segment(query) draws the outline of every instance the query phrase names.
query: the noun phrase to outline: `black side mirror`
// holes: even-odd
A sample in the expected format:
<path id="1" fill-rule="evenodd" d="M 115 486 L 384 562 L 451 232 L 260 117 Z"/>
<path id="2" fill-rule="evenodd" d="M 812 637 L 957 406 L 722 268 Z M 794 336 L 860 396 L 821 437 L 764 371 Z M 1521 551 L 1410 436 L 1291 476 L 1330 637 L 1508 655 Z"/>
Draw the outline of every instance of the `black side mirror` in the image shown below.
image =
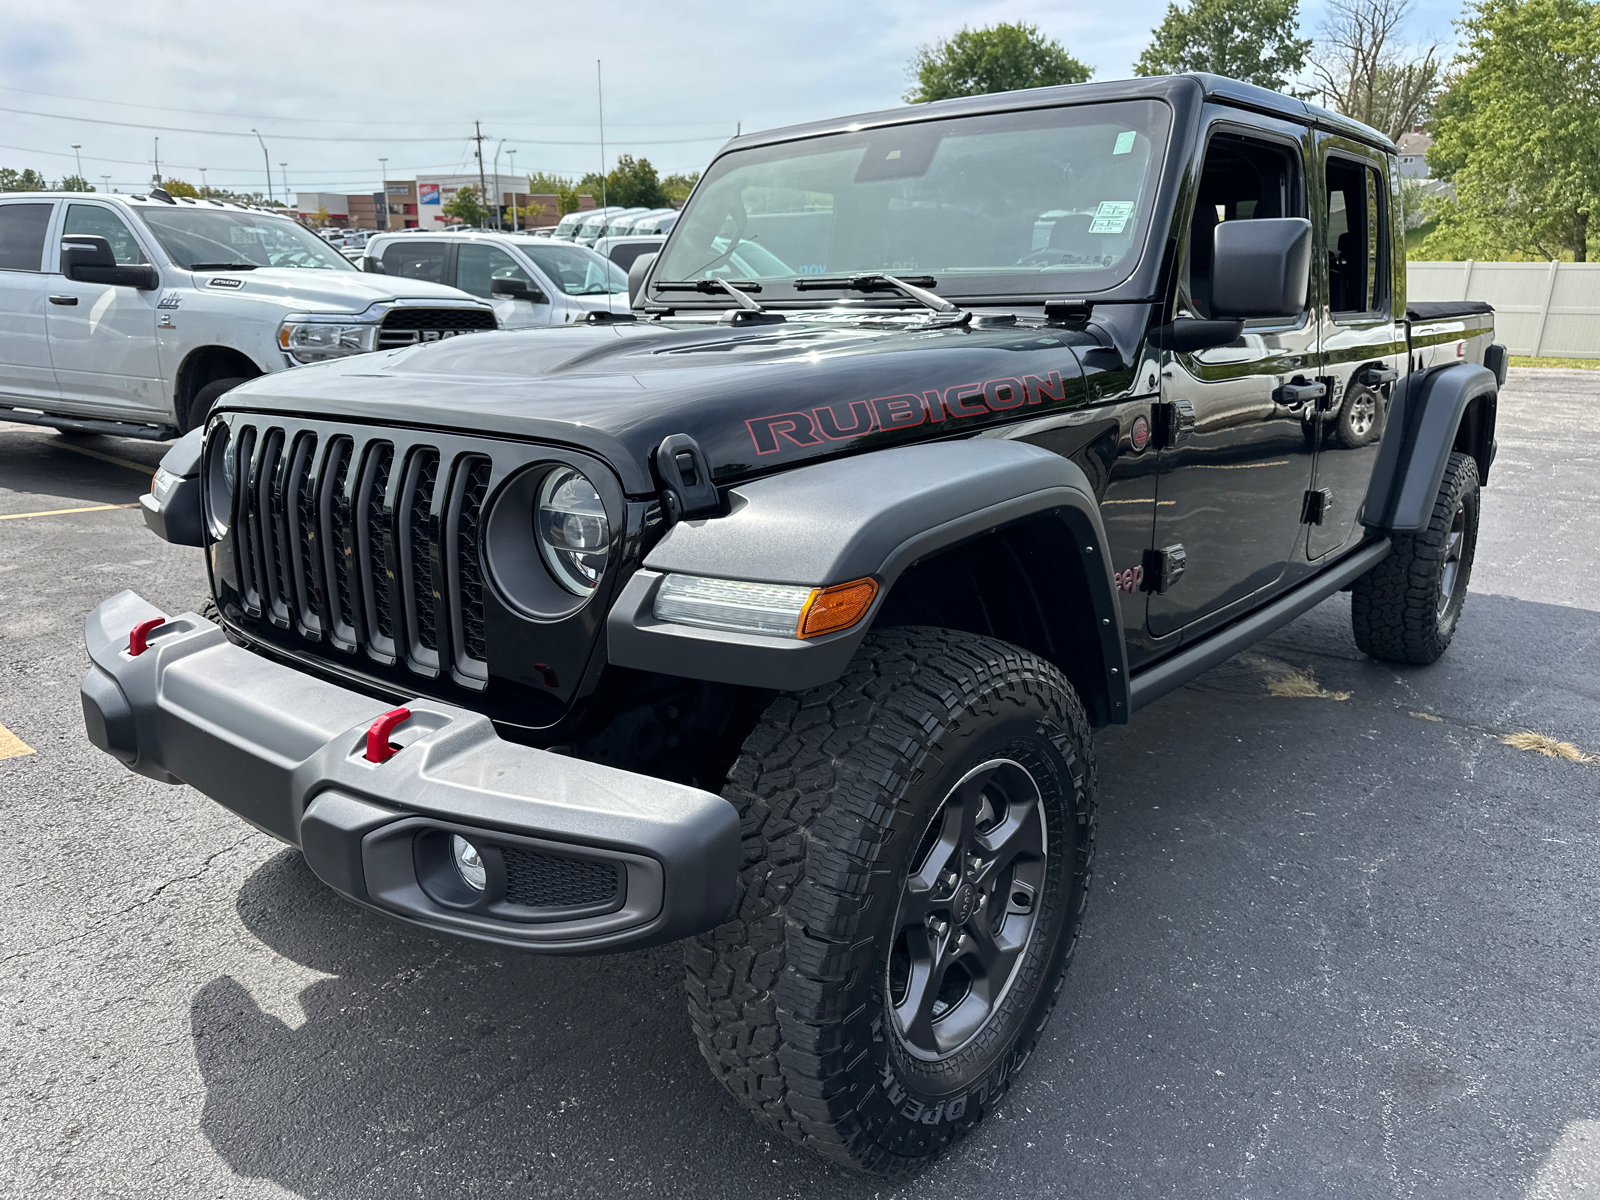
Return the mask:
<path id="1" fill-rule="evenodd" d="M 535 303 L 548 303 L 548 299 L 540 289 L 520 279 L 512 278 L 496 278 L 491 281 L 491 295 L 525 300 Z"/>
<path id="2" fill-rule="evenodd" d="M 1305 310 L 1312 250 L 1312 226 L 1306 218 L 1265 218 L 1227 221 L 1215 227 L 1211 306 L 1214 318 L 1245 318 L 1297 317 Z"/>
<path id="3" fill-rule="evenodd" d="M 160 276 L 155 267 L 147 265 L 118 265 L 107 238 L 96 235 L 69 234 L 62 237 L 61 258 L 62 274 L 72 281 L 131 287 L 141 290 L 154 290 L 160 286 Z"/>
<path id="4" fill-rule="evenodd" d="M 628 286 L 630 307 L 636 306 L 646 278 L 657 257 L 657 253 L 650 253 L 637 257 L 628 269 Z"/>

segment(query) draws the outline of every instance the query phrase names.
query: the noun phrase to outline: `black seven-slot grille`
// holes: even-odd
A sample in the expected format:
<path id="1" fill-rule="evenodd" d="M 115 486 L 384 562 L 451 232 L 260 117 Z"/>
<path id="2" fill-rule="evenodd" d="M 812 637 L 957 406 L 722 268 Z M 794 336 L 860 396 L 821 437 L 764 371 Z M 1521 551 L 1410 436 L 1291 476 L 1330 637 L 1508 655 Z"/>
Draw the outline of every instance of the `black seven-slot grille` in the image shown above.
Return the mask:
<path id="1" fill-rule="evenodd" d="M 400 307 L 390 310 L 384 317 L 379 329 L 378 350 L 394 349 L 422 342 L 435 341 L 465 333 L 497 329 L 496 319 L 490 310 L 475 308 L 446 308 Z"/>
<path id="2" fill-rule="evenodd" d="M 484 622 L 483 511 L 493 470 L 492 445 L 451 437 L 449 451 L 420 439 L 405 445 L 379 431 L 292 427 L 290 423 L 243 418 L 232 428 L 237 468 L 232 545 L 244 612 L 282 630 L 285 643 L 330 646 L 350 654 L 363 649 L 377 661 L 404 662 L 416 673 L 435 677 L 448 671 L 461 685 L 481 687 L 487 679 L 488 648 Z"/>

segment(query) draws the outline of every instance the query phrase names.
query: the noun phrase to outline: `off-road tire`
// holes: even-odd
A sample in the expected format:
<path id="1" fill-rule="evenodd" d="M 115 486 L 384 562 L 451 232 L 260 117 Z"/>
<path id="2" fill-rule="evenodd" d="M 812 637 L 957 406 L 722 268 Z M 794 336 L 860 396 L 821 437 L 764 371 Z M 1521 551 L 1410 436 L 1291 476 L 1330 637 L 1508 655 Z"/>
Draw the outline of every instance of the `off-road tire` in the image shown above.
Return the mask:
<path id="1" fill-rule="evenodd" d="M 1465 599 L 1474 556 L 1479 523 L 1479 479 L 1475 460 L 1467 454 L 1452 452 L 1425 532 L 1393 535 L 1391 555 L 1356 580 L 1352 588 L 1352 625 L 1356 643 L 1363 652 L 1382 660 L 1426 665 L 1434 662 L 1447 650 L 1458 624 Z M 1460 549 L 1448 597 L 1441 596 L 1452 532 L 1460 513 Z"/>
<path id="2" fill-rule="evenodd" d="M 203 425 L 213 406 L 221 396 L 235 387 L 247 381 L 245 377 L 228 377 L 214 380 L 201 387 L 191 401 L 183 415 L 180 432 L 185 434 Z"/>
<path id="3" fill-rule="evenodd" d="M 724 1086 L 768 1125 L 831 1160 L 890 1176 L 918 1170 L 957 1141 L 995 1105 L 1032 1049 L 1056 1001 L 1080 931 L 1095 849 L 1095 766 L 1088 722 L 1072 686 L 1054 666 L 1012 645 L 967 633 L 903 627 L 870 634 L 838 682 L 776 699 L 745 742 L 722 794 L 739 808 L 743 829 L 742 898 L 734 920 L 686 944 L 688 1009 L 703 1055 Z M 901 924 L 899 905 L 909 867 L 953 787 L 974 765 L 1012 757 L 1037 778 L 1051 875 L 1040 889 L 1036 922 L 1007 988 L 978 1032 L 940 1061 L 916 1059 L 886 1006 L 891 988 L 887 963 Z"/>

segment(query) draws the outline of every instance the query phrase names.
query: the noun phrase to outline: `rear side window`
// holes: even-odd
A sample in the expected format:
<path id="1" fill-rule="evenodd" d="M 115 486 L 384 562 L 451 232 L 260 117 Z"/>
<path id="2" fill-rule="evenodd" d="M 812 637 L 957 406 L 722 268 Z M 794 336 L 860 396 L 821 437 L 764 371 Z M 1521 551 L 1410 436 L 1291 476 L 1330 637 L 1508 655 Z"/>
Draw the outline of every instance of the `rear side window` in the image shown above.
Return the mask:
<path id="1" fill-rule="evenodd" d="M 438 283 L 444 283 L 444 266 L 447 247 L 444 243 L 408 241 L 395 242 L 382 255 L 383 273 L 404 278 L 418 279 Z"/>
<path id="2" fill-rule="evenodd" d="M 107 238 L 117 265 L 146 265 L 148 260 L 140 245 L 127 226 L 116 213 L 97 205 L 70 204 L 62 233 L 100 236 Z"/>
<path id="3" fill-rule="evenodd" d="M 612 247 L 608 256 L 624 271 L 629 270 L 637 259 L 645 254 L 658 252 L 661 243 L 633 243 Z"/>
<path id="4" fill-rule="evenodd" d="M 1329 308 L 1334 314 L 1351 315 L 1386 311 L 1389 303 L 1384 192 L 1380 176 L 1372 166 L 1330 156 L 1326 166 L 1328 206 L 1326 216 L 1326 235 L 1329 287 Z"/>
<path id="5" fill-rule="evenodd" d="M 53 207 L 51 203 L 16 203 L 0 206 L 0 269 L 39 272 L 41 268 L 46 235 Z"/>

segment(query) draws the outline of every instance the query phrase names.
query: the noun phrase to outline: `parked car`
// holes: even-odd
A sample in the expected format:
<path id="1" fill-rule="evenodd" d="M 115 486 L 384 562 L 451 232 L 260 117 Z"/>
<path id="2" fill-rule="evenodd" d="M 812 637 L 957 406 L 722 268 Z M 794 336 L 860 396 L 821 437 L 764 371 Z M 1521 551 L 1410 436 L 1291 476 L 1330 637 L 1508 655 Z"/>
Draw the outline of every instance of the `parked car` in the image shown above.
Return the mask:
<path id="1" fill-rule="evenodd" d="M 620 211 L 621 206 L 607 206 L 572 212 L 561 217 L 556 226 L 553 236 L 565 240 L 573 240 L 577 235 L 578 230 L 585 224 L 615 211 Z"/>
<path id="2" fill-rule="evenodd" d="M 771 1130 L 852 1168 L 903 1176 L 958 1143 L 996 1106 L 1042 1036 L 1082 932 L 1096 849 L 1096 727 L 1125 723 L 1140 709 L 1345 589 L 1357 648 L 1379 661 L 1428 665 L 1447 652 L 1466 602 L 1507 356 L 1483 304 L 1407 306 L 1396 148 L 1382 133 L 1282 94 L 1203 74 L 1099 83 L 948 100 L 735 138 L 714 158 L 659 255 L 634 271 L 633 310 L 554 330 L 470 340 L 248 383 L 164 459 L 147 519 L 171 541 L 204 547 L 217 618 L 170 614 L 125 590 L 89 614 L 83 704 L 90 741 L 150 778 L 186 782 L 303 852 L 310 871 L 354 902 L 440 935 L 554 954 L 598 953 L 684 938 L 688 1014 L 711 1072 Z M 1357 447 L 1301 438 L 1304 414 L 1328 424 L 1352 385 L 1380 395 L 1387 419 Z M 1279 757 L 1274 785 L 1316 790 L 1269 731 L 1230 728 L 1213 753 Z M 1206 913 L 1208 929 L 1267 928 L 1265 913 Z M 1138 800 L 1186 785 L 1178 763 Z M 1462 352 L 1429 369 L 1417 362 L 1442 344 Z M 1379 744 L 1351 752 L 1382 772 Z M 338 506 L 280 502 L 334 493 Z"/>
<path id="3" fill-rule="evenodd" d="M 593 215 L 579 227 L 573 239 L 580 244 L 592 246 L 602 235 L 609 224 L 623 215 L 634 215 L 647 210 L 640 208 L 621 208 L 611 210 L 601 215 Z"/>
<path id="4" fill-rule="evenodd" d="M 377 235 L 366 246 L 362 263 L 366 271 L 450 285 L 492 304 L 501 328 L 517 329 L 566 324 L 582 320 L 590 311 L 627 310 L 627 271 L 587 247 L 515 234 L 468 230 L 434 239 L 395 235 Z"/>
<path id="5" fill-rule="evenodd" d="M 609 259 L 626 274 L 641 256 L 659 251 L 666 239 L 661 236 L 631 236 L 626 234 L 619 236 L 607 236 L 596 242 L 592 250 Z"/>
<path id="6" fill-rule="evenodd" d="M 328 241 L 286 216 L 230 203 L 176 198 L 156 189 L 147 195 L 15 193 L 0 196 L 0 419 L 78 430 L 162 439 L 197 426 L 218 397 L 245 379 L 314 362 L 496 327 L 493 309 L 482 300 L 433 282 L 363 275 Z"/>

